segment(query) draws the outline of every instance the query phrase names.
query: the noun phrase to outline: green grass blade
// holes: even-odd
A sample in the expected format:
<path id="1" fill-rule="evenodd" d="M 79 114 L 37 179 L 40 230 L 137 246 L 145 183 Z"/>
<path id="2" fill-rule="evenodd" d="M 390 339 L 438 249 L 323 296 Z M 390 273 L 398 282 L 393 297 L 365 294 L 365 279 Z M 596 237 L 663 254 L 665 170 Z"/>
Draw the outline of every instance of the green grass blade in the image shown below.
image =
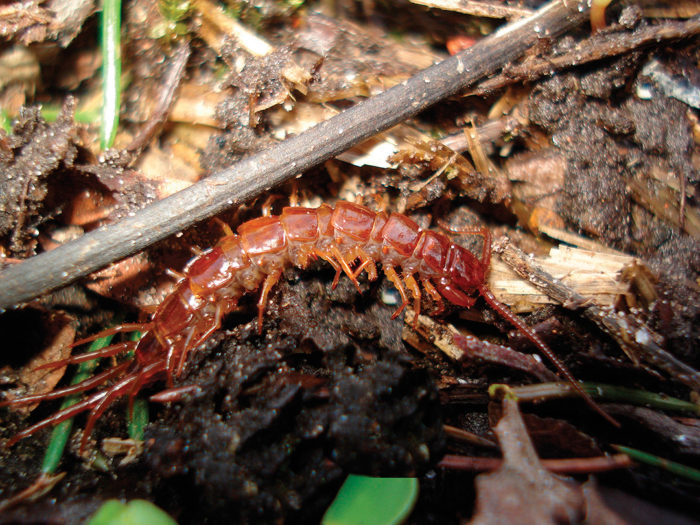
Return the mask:
<path id="1" fill-rule="evenodd" d="M 668 471 L 696 482 L 700 482 L 700 470 L 645 452 L 632 448 L 620 445 L 611 445 L 614 449 L 629 456 L 636 461 L 661 468 Z"/>
<path id="2" fill-rule="evenodd" d="M 653 392 L 607 384 L 591 382 L 580 382 L 581 388 L 594 398 L 612 402 L 622 402 L 662 410 L 689 412 L 700 415 L 700 405 L 684 400 Z M 509 387 L 520 401 L 530 401 L 566 397 L 574 397 L 579 396 L 569 383 L 563 382 L 553 382 L 549 383 L 541 383 L 530 385 Z"/>
<path id="3" fill-rule="evenodd" d="M 118 128 L 121 93 L 120 85 L 121 67 L 120 35 L 121 27 L 121 0 L 104 0 L 101 21 L 102 68 L 103 94 L 102 120 L 100 137 L 102 150 L 112 146 Z"/>
<path id="4" fill-rule="evenodd" d="M 10 134 L 12 131 L 12 122 L 4 108 L 0 110 L 0 128 L 4 129 L 7 134 Z"/>
<path id="5" fill-rule="evenodd" d="M 127 424 L 129 437 L 132 439 L 141 441 L 143 440 L 145 427 L 148 423 L 149 418 L 148 403 L 145 399 L 137 398 L 134 401 L 132 414 L 127 414 Z"/>
<path id="6" fill-rule="evenodd" d="M 45 454 L 41 471 L 45 474 L 50 474 L 54 473 L 60 463 L 61 458 L 71 432 L 73 420 L 71 418 L 56 425 L 53 429 L 50 441 Z M 97 360 L 83 362 L 79 364 L 77 372 L 71 381 L 71 386 L 89 378 L 97 365 Z M 87 352 L 92 352 L 105 347 L 111 342 L 113 336 L 111 335 L 93 341 L 88 348 Z M 80 401 L 80 395 L 71 395 L 66 398 L 61 405 L 61 409 L 67 408 Z"/>
<path id="7" fill-rule="evenodd" d="M 133 407 L 133 411 L 130 413 L 127 412 L 127 425 L 128 433 L 131 439 L 142 441 L 143 439 L 145 427 L 148 423 L 149 416 L 148 407 L 148 402 L 144 399 L 138 398 L 134 400 Z M 130 336 L 130 340 L 134 341 L 138 341 L 142 336 L 141 332 L 133 332 Z M 133 358 L 135 352 L 131 351 L 128 354 L 129 358 Z"/>

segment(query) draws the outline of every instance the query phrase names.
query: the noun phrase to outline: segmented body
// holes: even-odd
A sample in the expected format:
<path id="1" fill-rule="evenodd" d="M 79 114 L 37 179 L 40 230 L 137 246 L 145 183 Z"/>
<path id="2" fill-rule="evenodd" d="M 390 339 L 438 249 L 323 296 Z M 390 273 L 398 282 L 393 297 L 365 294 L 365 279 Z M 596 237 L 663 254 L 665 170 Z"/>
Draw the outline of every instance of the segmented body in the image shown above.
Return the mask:
<path id="1" fill-rule="evenodd" d="M 483 250 L 480 259 L 442 233 L 423 229 L 403 214 L 376 212 L 354 203 L 338 202 L 334 208 L 324 204 L 318 208 L 287 207 L 279 216 L 262 217 L 243 223 L 235 234 L 227 228 L 227 234 L 211 249 L 194 257 L 187 265 L 174 289 L 157 309 L 148 323 L 126 324 L 77 342 L 81 344 L 112 333 L 138 330 L 145 333 L 139 341 L 116 344 L 99 351 L 52 363 L 48 367 L 57 367 L 134 350 L 134 358 L 82 383 L 46 394 L 5 401 L 1 405 L 27 404 L 90 390 L 116 379 L 113 384 L 92 394 L 80 402 L 20 432 L 10 440 L 11 444 L 47 426 L 56 424 L 81 412 L 90 411 L 83 437 L 84 444 L 98 418 L 116 399 L 128 395 L 131 401 L 143 386 L 165 378 L 171 386 L 173 378 L 181 374 L 190 352 L 208 339 L 220 326 L 223 317 L 235 308 L 239 299 L 246 294 L 260 289 L 258 327 L 260 331 L 265 306 L 269 292 L 279 279 L 283 270 L 291 265 L 305 269 L 316 258 L 324 259 L 336 269 L 335 285 L 343 272 L 359 287 L 357 276 L 365 270 L 370 280 L 378 278 L 377 262 L 400 293 L 403 301 L 393 316 L 398 316 L 412 297 L 416 314 L 420 311 L 421 287 L 441 308 L 444 300 L 462 307 L 471 307 L 478 295 L 515 326 L 543 352 L 597 411 L 602 412 L 580 388 L 569 372 L 539 337 L 505 306 L 496 300 L 484 283 L 490 262 L 490 231 L 484 227 L 467 232 L 483 237 Z"/>

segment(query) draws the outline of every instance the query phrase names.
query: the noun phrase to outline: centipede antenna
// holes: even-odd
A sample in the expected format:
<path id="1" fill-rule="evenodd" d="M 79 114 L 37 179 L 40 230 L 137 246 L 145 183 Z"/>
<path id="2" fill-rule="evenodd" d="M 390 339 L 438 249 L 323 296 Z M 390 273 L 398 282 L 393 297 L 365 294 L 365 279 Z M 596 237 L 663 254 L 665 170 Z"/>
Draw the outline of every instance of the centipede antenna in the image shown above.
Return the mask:
<path id="1" fill-rule="evenodd" d="M 271 289 L 277 282 L 280 278 L 282 273 L 281 270 L 275 270 L 267 276 L 263 284 L 258 303 L 258 321 L 257 326 L 258 330 L 258 334 L 262 334 L 262 328 L 264 311 L 267 303 L 268 294 Z"/>
<path id="2" fill-rule="evenodd" d="M 482 285 L 478 288 L 480 294 L 491 307 L 515 327 L 533 343 L 550 361 L 586 402 L 588 405 L 614 426 L 618 428 L 621 426 L 619 422 L 602 409 L 587 392 L 586 393 L 569 370 L 537 334 L 517 316 L 505 305 L 496 299 L 492 292 L 486 286 Z"/>

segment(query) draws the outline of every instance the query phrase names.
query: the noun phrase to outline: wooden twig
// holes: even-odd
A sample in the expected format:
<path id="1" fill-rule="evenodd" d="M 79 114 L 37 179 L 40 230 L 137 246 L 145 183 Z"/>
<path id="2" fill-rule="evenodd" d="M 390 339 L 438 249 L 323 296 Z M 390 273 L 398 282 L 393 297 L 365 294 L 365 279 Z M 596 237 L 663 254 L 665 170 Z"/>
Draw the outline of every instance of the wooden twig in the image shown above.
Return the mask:
<path id="1" fill-rule="evenodd" d="M 248 157 L 228 168 L 212 175 L 188 188 L 150 205 L 117 223 L 93 231 L 74 241 L 5 269 L 0 276 L 0 309 L 7 308 L 64 285 L 144 248 L 195 223 L 248 200 L 342 152 L 377 133 L 413 116 L 437 102 L 470 86 L 480 79 L 516 59 L 541 38 L 551 38 L 581 23 L 588 13 L 589 7 L 587 1 L 553 0 L 545 5 L 532 16 L 507 25 L 468 49 L 420 72 L 408 80 L 339 114 L 301 134 L 284 141 L 269 149 Z"/>
<path id="2" fill-rule="evenodd" d="M 662 348 L 657 341 L 662 341 L 662 337 L 632 315 L 616 311 L 611 308 L 602 308 L 590 302 L 583 296 L 534 264 L 524 252 L 511 244 L 507 238 L 503 237 L 494 243 L 493 250 L 500 255 L 501 259 L 519 275 L 566 307 L 581 309 L 583 314 L 616 340 L 622 349 L 633 359 L 640 359 L 666 372 L 681 382 L 694 389 L 700 389 L 700 373 Z"/>
<path id="3" fill-rule="evenodd" d="M 443 425 L 443 429 L 446 435 L 454 440 L 469 443 L 476 446 L 488 448 L 497 449 L 498 445 L 493 441 L 477 434 L 460 428 L 445 424 Z"/>
<path id="4" fill-rule="evenodd" d="M 525 80 L 531 82 L 545 76 L 550 76 L 561 70 L 611 57 L 619 56 L 644 47 L 662 42 L 692 38 L 697 36 L 700 31 L 700 15 L 683 22 L 669 21 L 628 33 L 597 34 L 577 45 L 575 49 L 560 56 L 550 56 L 528 61 L 528 63 L 507 68 L 504 72 L 486 81 L 480 83 L 470 94 L 475 95 L 482 95 L 489 94 L 496 90 Z"/>
<path id="5" fill-rule="evenodd" d="M 429 7 L 481 17 L 514 19 L 523 18 L 532 14 L 532 10 L 525 8 L 505 5 L 499 2 L 474 0 L 409 0 L 413 3 Z"/>
<path id="6" fill-rule="evenodd" d="M 430 317 L 420 314 L 418 320 L 414 323 L 415 310 L 407 308 L 406 321 L 403 335 L 405 340 L 411 341 L 414 332 L 430 342 L 452 360 L 459 362 L 479 361 L 496 364 L 519 370 L 536 377 L 542 381 L 549 381 L 557 377 L 543 363 L 532 355 L 519 352 L 509 347 L 482 340 L 470 335 L 463 335 L 451 324 L 438 323 Z"/>
<path id="7" fill-rule="evenodd" d="M 636 258 L 622 253 L 610 250 L 600 251 L 603 245 L 597 246 L 591 240 L 589 247 L 595 250 L 585 250 L 562 245 L 551 249 L 548 255 L 535 257 L 532 262 L 598 306 L 612 306 L 620 295 L 627 295 L 630 291 L 630 283 L 622 279 L 623 271 L 635 263 Z M 530 312 L 546 304 L 556 304 L 557 300 L 552 298 L 520 277 L 504 263 L 497 259 L 492 261 L 487 284 L 498 300 L 505 303 L 516 313 Z M 578 238 L 563 234 L 567 239 L 579 242 Z"/>
<path id="8" fill-rule="evenodd" d="M 563 474 L 588 474 L 596 472 L 603 472 L 632 466 L 632 460 L 625 454 L 615 454 L 615 455 L 592 457 L 556 459 L 544 459 L 540 460 L 543 467 L 551 472 Z M 498 470 L 504 463 L 500 458 L 472 457 L 448 454 L 443 457 L 438 466 L 445 469 L 470 471 L 474 472 Z"/>

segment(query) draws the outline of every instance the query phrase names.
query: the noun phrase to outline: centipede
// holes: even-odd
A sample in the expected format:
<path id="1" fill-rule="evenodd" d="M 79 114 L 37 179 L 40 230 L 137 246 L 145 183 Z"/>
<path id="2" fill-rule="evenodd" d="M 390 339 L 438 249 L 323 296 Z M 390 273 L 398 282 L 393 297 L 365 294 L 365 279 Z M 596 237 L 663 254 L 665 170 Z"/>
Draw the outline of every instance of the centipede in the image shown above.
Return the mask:
<path id="1" fill-rule="evenodd" d="M 174 380 L 181 376 L 193 351 L 204 344 L 221 326 L 223 318 L 235 309 L 243 296 L 259 290 L 257 328 L 261 333 L 268 295 L 288 267 L 308 268 L 313 261 L 321 259 L 335 269 L 334 288 L 344 273 L 361 293 L 358 278 L 363 271 L 371 282 L 379 277 L 378 265 L 398 291 L 401 301 L 392 318 L 398 317 L 412 299 L 416 320 L 424 293 L 437 305 L 436 312 L 444 310 L 445 302 L 463 308 L 471 308 L 479 297 L 528 339 L 554 366 L 591 408 L 613 424 L 618 425 L 581 387 L 569 370 L 534 330 L 495 297 L 486 283 L 491 257 L 491 233 L 487 227 L 477 227 L 456 232 L 482 237 L 482 248 L 479 256 L 451 240 L 447 233 L 422 228 L 408 216 L 398 213 L 376 212 L 360 204 L 340 201 L 333 207 L 324 203 L 319 208 L 285 207 L 279 216 L 264 216 L 242 223 L 235 232 L 224 223 L 224 235 L 216 245 L 192 258 L 178 275 L 178 281 L 147 322 L 122 324 L 76 342 L 76 346 L 113 334 L 139 331 L 143 336 L 137 341 L 118 342 L 99 350 L 48 363 L 40 367 L 52 369 L 95 359 L 125 354 L 131 357 L 82 382 L 47 393 L 26 396 L 0 402 L 0 406 L 18 407 L 86 392 L 82 400 L 22 430 L 9 439 L 7 446 L 84 412 L 88 414 L 80 445 L 82 450 L 101 415 L 118 399 L 128 397 L 129 406 L 144 387 L 163 380 L 172 388 Z"/>

